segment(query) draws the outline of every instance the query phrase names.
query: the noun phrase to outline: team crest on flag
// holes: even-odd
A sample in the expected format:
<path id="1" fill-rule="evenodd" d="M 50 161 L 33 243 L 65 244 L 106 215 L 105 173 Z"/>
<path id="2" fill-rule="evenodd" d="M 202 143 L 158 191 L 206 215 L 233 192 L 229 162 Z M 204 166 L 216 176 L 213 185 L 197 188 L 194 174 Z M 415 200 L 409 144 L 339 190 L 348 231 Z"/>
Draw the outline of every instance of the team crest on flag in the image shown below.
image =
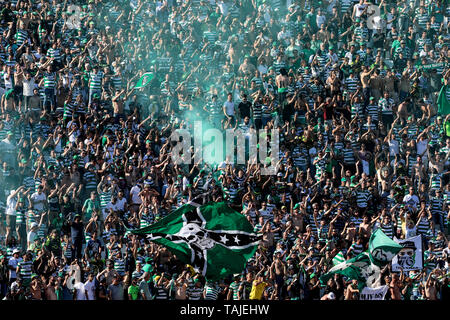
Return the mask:
<path id="1" fill-rule="evenodd" d="M 181 260 L 193 267 L 195 271 L 211 279 L 216 279 L 231 273 L 237 273 L 242 271 L 247 261 L 256 251 L 260 237 L 254 233 L 249 222 L 242 215 L 231 209 L 224 203 L 211 203 L 203 205 L 192 203 L 183 206 L 173 212 L 168 216 L 151 226 L 138 230 L 130 231 L 135 234 L 146 235 L 149 240 L 165 246 Z"/>

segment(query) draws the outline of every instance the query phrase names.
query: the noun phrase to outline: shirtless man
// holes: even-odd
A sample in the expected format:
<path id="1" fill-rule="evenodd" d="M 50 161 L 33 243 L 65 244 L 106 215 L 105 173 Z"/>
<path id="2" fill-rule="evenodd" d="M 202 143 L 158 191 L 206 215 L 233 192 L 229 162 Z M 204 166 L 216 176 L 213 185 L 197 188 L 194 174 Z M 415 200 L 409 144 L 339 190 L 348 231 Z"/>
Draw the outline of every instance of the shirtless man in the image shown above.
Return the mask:
<path id="1" fill-rule="evenodd" d="M 391 96 L 395 103 L 399 102 L 398 101 L 398 95 L 396 91 L 395 90 L 395 82 L 396 80 L 394 75 L 391 70 L 388 70 L 385 77 L 384 76 L 383 82 L 384 86 L 383 87 L 383 92 L 389 92 L 390 98 Z"/>
<path id="2" fill-rule="evenodd" d="M 13 92 L 12 93 L 12 89 L 11 89 L 7 91 L 6 91 L 4 95 L 2 96 L 1 101 L 1 109 L 2 113 L 6 113 L 8 112 L 15 111 L 16 109 L 16 105 Z"/>
<path id="3" fill-rule="evenodd" d="M 276 285 L 278 285 L 278 290 L 281 290 L 281 288 L 283 284 L 284 278 L 287 272 L 285 263 L 280 260 L 279 253 L 277 253 L 276 257 L 273 262 L 271 266 L 270 271 L 271 279 L 275 281 Z"/>
<path id="4" fill-rule="evenodd" d="M 245 58 L 243 63 L 241 64 L 238 71 L 244 75 L 250 76 L 254 74 L 256 69 L 256 68 L 249 60 L 249 58 Z"/>
<path id="5" fill-rule="evenodd" d="M 32 280 L 30 286 L 30 291 L 32 296 L 32 300 L 42 300 L 42 292 L 45 288 L 41 280 L 37 275 L 36 275 L 32 277 Z"/>
<path id="6" fill-rule="evenodd" d="M 357 296 L 359 292 L 358 287 L 358 281 L 355 279 L 353 279 L 351 284 L 348 285 L 345 292 L 345 300 L 357 300 Z"/>
<path id="7" fill-rule="evenodd" d="M 434 160 L 432 155 L 430 155 L 429 166 L 432 170 L 433 169 L 437 170 L 438 173 L 442 173 L 444 169 L 445 165 L 445 164 L 450 156 L 450 150 L 442 160 L 442 158 L 440 153 L 436 153 L 434 157 Z"/>
<path id="8" fill-rule="evenodd" d="M 28 110 L 30 111 L 32 115 L 38 116 L 41 110 L 41 100 L 39 95 L 39 91 L 36 87 L 34 90 L 33 88 L 33 96 L 30 97 L 29 101 Z"/>
<path id="9" fill-rule="evenodd" d="M 401 300 L 401 295 L 399 283 L 399 275 L 395 273 L 394 273 L 391 281 L 389 285 L 389 289 L 391 294 L 391 299 L 394 300 Z"/>
<path id="10" fill-rule="evenodd" d="M 119 121 L 119 118 L 124 116 L 124 103 L 132 92 L 133 92 L 134 88 L 127 93 L 126 94 L 124 98 L 119 97 L 124 93 L 125 93 L 126 89 L 124 89 L 120 91 L 117 90 L 115 95 L 112 100 L 112 104 L 113 108 L 114 116 L 117 122 Z"/>
<path id="11" fill-rule="evenodd" d="M 175 286 L 176 284 L 175 299 L 178 300 L 186 300 L 187 298 L 187 291 L 188 285 L 185 277 L 186 275 L 186 271 L 183 271 L 183 272 L 177 280 L 176 279 Z"/>
<path id="12" fill-rule="evenodd" d="M 407 120 L 408 116 L 408 110 L 407 112 L 409 101 L 409 97 L 399 104 L 397 111 L 397 116 L 400 118 L 404 118 L 402 119 Z"/>
<path id="13" fill-rule="evenodd" d="M 292 221 L 293 227 L 297 230 L 303 230 L 304 221 L 303 216 L 296 207 L 293 211 L 292 217 Z"/>
<path id="14" fill-rule="evenodd" d="M 368 216 L 366 214 L 363 218 L 363 222 L 359 225 L 359 236 L 364 239 L 367 240 L 369 240 L 371 233 L 372 228 L 372 224 L 375 222 L 378 217 L 377 217 L 371 221 L 370 221 Z"/>
<path id="15" fill-rule="evenodd" d="M 377 68 L 371 76 L 369 80 L 370 90 L 371 88 L 371 94 L 375 99 L 376 103 L 382 96 L 383 84 L 383 80 L 380 75 L 380 72 Z"/>
<path id="16" fill-rule="evenodd" d="M 433 278 L 432 277 L 436 272 L 438 270 L 433 270 L 429 275 L 426 282 L 425 287 L 425 296 L 427 300 L 437 300 L 437 291 L 436 280 Z"/>
<path id="17" fill-rule="evenodd" d="M 330 75 L 326 81 L 326 83 L 330 88 L 331 93 L 334 94 L 339 93 L 341 85 L 341 82 L 337 75 L 336 71 L 331 71 Z"/>
<path id="18" fill-rule="evenodd" d="M 276 76 L 275 80 L 278 88 L 278 97 L 280 105 L 284 100 L 285 100 L 287 92 L 287 88 L 289 84 L 289 78 L 287 72 L 284 68 L 280 68 L 280 74 Z"/>
<path id="19" fill-rule="evenodd" d="M 368 66 L 365 66 L 360 74 L 360 77 L 362 85 L 364 101 L 364 106 L 367 106 L 369 102 L 371 88 L 370 87 L 370 78 L 375 69 L 373 66 L 370 70 Z"/>

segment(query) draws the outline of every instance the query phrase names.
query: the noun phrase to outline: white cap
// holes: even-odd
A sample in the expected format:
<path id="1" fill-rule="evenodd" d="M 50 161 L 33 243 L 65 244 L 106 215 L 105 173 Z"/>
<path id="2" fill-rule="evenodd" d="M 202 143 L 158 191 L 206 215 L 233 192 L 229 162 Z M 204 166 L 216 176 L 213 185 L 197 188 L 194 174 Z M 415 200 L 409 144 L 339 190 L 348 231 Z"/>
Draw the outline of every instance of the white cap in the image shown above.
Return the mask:
<path id="1" fill-rule="evenodd" d="M 20 250 L 18 249 L 14 249 L 12 253 L 15 254 L 16 253 L 20 253 Z"/>
<path id="2" fill-rule="evenodd" d="M 335 294 L 332 292 L 331 291 L 328 295 L 328 298 L 331 300 L 335 300 L 336 298 Z"/>
<path id="3" fill-rule="evenodd" d="M 30 227 L 33 228 L 38 226 L 38 223 L 34 222 L 32 223 L 31 223 Z"/>

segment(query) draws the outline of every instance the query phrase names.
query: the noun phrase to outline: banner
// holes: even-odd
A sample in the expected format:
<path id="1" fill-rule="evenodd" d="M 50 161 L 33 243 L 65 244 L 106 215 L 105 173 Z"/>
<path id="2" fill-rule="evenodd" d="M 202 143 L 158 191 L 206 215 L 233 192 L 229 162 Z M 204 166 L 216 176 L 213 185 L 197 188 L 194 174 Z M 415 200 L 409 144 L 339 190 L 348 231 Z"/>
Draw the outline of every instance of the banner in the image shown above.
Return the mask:
<path id="1" fill-rule="evenodd" d="M 384 300 L 386 294 L 388 289 L 388 285 L 384 285 L 384 286 L 373 288 L 366 287 L 361 291 L 359 300 Z"/>
<path id="2" fill-rule="evenodd" d="M 396 256 L 392 259 L 392 271 L 396 272 L 400 272 L 401 268 L 405 271 L 418 270 L 423 269 L 423 255 L 422 242 L 421 235 L 406 239 L 397 239 L 395 238 L 393 239 L 403 247 Z"/>
<path id="3" fill-rule="evenodd" d="M 436 63 L 425 65 L 420 66 L 423 70 L 427 70 L 441 68 L 439 67 L 445 68 L 446 63 L 444 62 L 439 62 L 441 63 Z"/>

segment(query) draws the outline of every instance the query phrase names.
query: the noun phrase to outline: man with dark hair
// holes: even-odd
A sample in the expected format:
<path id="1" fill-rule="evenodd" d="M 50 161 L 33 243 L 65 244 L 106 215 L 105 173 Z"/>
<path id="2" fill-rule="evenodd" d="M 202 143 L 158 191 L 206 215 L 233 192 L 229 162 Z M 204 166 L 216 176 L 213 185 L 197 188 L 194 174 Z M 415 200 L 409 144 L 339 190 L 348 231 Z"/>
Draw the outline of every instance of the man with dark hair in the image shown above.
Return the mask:
<path id="1" fill-rule="evenodd" d="M 252 102 L 248 101 L 247 94 L 243 94 L 242 97 L 242 101 L 239 103 L 238 108 L 238 112 L 239 120 L 241 120 L 245 118 L 246 117 L 251 117 L 250 111 L 251 109 L 251 103 Z"/>

